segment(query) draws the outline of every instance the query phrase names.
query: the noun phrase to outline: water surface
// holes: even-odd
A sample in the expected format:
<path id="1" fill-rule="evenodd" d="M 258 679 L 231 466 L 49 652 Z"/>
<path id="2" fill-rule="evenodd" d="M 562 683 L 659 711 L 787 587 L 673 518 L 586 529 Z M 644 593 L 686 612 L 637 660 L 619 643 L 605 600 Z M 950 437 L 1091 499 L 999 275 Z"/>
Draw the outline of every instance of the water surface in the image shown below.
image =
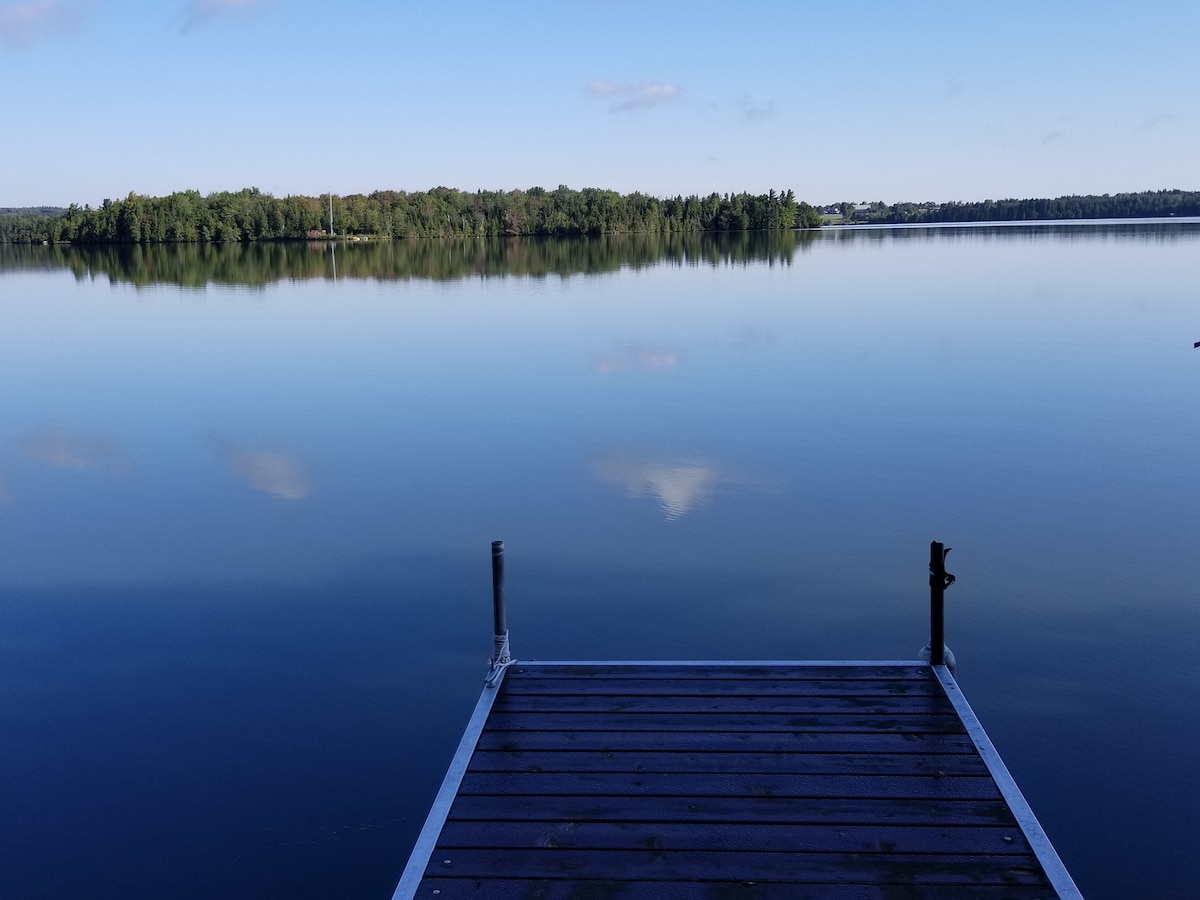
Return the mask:
<path id="1" fill-rule="evenodd" d="M 506 539 L 514 652 L 532 658 L 906 658 L 925 643 L 928 541 L 951 545 L 947 629 L 964 689 L 1086 897 L 1188 896 L 1192 836 L 1200 827 L 1191 762 L 1198 708 L 1200 429 L 1200 312 L 1194 278 L 1200 223 L 843 230 L 812 235 L 390 243 L 328 246 L 0 248 L 0 816 L 0 867 L 13 897 L 388 897 L 477 695 L 490 644 L 489 541 Z"/>

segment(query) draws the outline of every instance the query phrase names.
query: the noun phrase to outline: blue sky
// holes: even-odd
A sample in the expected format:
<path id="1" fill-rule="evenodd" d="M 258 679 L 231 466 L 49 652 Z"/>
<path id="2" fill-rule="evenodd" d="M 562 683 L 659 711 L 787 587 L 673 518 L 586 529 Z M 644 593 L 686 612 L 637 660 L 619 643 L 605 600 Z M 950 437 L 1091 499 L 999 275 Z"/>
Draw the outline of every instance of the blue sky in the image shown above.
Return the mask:
<path id="1" fill-rule="evenodd" d="M 205 192 L 255 186 L 274 195 L 419 190 L 442 184 L 465 190 L 592 186 L 665 195 L 790 188 L 809 202 L 979 199 L 1200 187 L 1200 67 L 1196 62 L 1200 4 L 1192 2 L 876 2 L 838 3 L 603 0 L 318 3 L 298 0 L 0 0 L 0 82 L 5 85 L 4 139 L 0 142 L 0 206 L 91 203 L 133 192 L 156 195 L 190 187 Z"/>

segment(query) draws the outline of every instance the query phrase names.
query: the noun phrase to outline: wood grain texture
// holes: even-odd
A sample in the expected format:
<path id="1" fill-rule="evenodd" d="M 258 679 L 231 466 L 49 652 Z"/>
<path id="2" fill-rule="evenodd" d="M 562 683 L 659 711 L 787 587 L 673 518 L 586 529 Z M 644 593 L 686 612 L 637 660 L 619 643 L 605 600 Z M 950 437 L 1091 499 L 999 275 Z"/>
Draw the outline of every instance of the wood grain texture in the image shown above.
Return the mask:
<path id="1" fill-rule="evenodd" d="M 836 883 L 812 884 L 739 882 L 724 880 L 712 882 L 648 881 L 634 882 L 609 880 L 502 879 L 498 878 L 462 879 L 428 878 L 417 895 L 422 900 L 575 900 L 893 900 L 1020 900 L 1047 900 L 1051 896 L 1044 887 L 1008 885 L 999 890 L 994 886 L 942 885 L 901 886 Z"/>
<path id="2" fill-rule="evenodd" d="M 727 774 L 771 772 L 777 774 L 837 775 L 893 774 L 898 775 L 989 775 L 979 756 L 964 753 L 884 754 L 865 752 L 850 753 L 790 752 L 784 749 L 773 752 L 644 751 L 585 750 L 561 751 L 513 750 L 509 751 L 477 750 L 471 762 L 472 772 L 502 772 L 525 773 L 548 772 L 677 773 L 723 773 Z"/>

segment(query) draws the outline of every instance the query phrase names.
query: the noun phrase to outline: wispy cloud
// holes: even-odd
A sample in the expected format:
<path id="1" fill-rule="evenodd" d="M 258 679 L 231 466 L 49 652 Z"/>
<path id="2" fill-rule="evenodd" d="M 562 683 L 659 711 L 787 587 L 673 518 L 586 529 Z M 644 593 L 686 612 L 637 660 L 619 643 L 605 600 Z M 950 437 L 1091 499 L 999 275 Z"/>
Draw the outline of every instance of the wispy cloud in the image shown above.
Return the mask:
<path id="1" fill-rule="evenodd" d="M 183 12 L 184 19 L 182 30 L 187 31 L 201 26 L 216 18 L 243 14 L 266 5 L 272 0 L 189 0 L 184 7 Z"/>
<path id="2" fill-rule="evenodd" d="M 669 82 L 620 83 L 601 79 L 590 82 L 587 86 L 587 93 L 594 98 L 608 101 L 610 112 L 628 112 L 661 106 L 682 101 L 684 97 L 684 90 L 680 85 Z"/>
<path id="3" fill-rule="evenodd" d="M 1041 145 L 1047 145 L 1064 140 L 1067 136 L 1064 132 L 1055 131 L 1043 135 L 1040 140 Z"/>
<path id="4" fill-rule="evenodd" d="M 743 94 L 733 103 L 739 117 L 745 122 L 757 122 L 773 118 L 778 112 L 777 104 L 773 101 L 758 102 L 748 94 Z"/>
<path id="5" fill-rule="evenodd" d="M 98 470 L 113 474 L 123 473 L 127 467 L 114 441 L 105 435 L 72 434 L 56 426 L 46 426 L 31 433 L 20 441 L 20 448 L 30 458 L 54 468 L 80 470 Z"/>
<path id="6" fill-rule="evenodd" d="M 29 0 L 29 2 L 10 4 L 0 8 L 0 42 L 12 49 L 24 48 L 42 37 L 54 34 L 71 33 L 77 31 L 82 20 L 83 8 L 81 4 L 64 0 Z"/>
<path id="7" fill-rule="evenodd" d="M 297 501 L 305 499 L 311 491 L 311 484 L 306 470 L 302 463 L 293 457 L 273 450 L 240 446 L 219 437 L 213 437 L 213 446 L 231 471 L 254 489 L 284 500 Z"/>
<path id="8" fill-rule="evenodd" d="M 1144 132 L 1154 131 L 1166 127 L 1173 125 L 1179 119 L 1174 113 L 1158 113 L 1145 117 L 1140 124 L 1140 130 Z"/>

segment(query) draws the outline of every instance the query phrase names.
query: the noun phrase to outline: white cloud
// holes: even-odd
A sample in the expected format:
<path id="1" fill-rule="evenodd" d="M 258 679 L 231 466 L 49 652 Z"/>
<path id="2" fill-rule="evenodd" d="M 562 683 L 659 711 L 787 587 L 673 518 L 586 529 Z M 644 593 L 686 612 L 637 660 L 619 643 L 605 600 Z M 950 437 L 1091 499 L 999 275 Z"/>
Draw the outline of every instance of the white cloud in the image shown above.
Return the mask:
<path id="1" fill-rule="evenodd" d="M 626 88 L 616 83 L 601 79 L 590 82 L 588 86 L 588 91 L 595 96 L 607 96 L 620 93 Z"/>
<path id="2" fill-rule="evenodd" d="M 271 0 L 190 0 L 183 9 L 184 17 L 183 31 L 189 30 L 202 25 L 215 18 L 245 13 L 266 5 Z"/>
<path id="3" fill-rule="evenodd" d="M 1140 124 L 1140 130 L 1146 132 L 1153 131 L 1165 127 L 1173 125 L 1177 120 L 1177 116 L 1172 113 L 1158 113 L 1145 117 Z"/>
<path id="4" fill-rule="evenodd" d="M 70 33 L 78 30 L 82 15 L 81 5 L 64 0 L 29 0 L 29 2 L 11 4 L 0 8 L 0 42 L 14 49 L 26 47 L 43 36 L 56 33 Z"/>
<path id="5" fill-rule="evenodd" d="M 651 108 L 681 101 L 685 98 L 682 86 L 669 82 L 644 82 L 636 84 L 620 83 L 602 79 L 590 82 L 587 87 L 588 94 L 596 99 L 608 99 L 610 112 L 626 112 Z"/>
<path id="6" fill-rule="evenodd" d="M 751 122 L 763 121 L 774 117 L 778 110 L 777 104 L 773 101 L 759 102 L 755 100 L 748 94 L 744 94 L 736 100 L 734 105 L 740 118 L 744 121 Z"/>

